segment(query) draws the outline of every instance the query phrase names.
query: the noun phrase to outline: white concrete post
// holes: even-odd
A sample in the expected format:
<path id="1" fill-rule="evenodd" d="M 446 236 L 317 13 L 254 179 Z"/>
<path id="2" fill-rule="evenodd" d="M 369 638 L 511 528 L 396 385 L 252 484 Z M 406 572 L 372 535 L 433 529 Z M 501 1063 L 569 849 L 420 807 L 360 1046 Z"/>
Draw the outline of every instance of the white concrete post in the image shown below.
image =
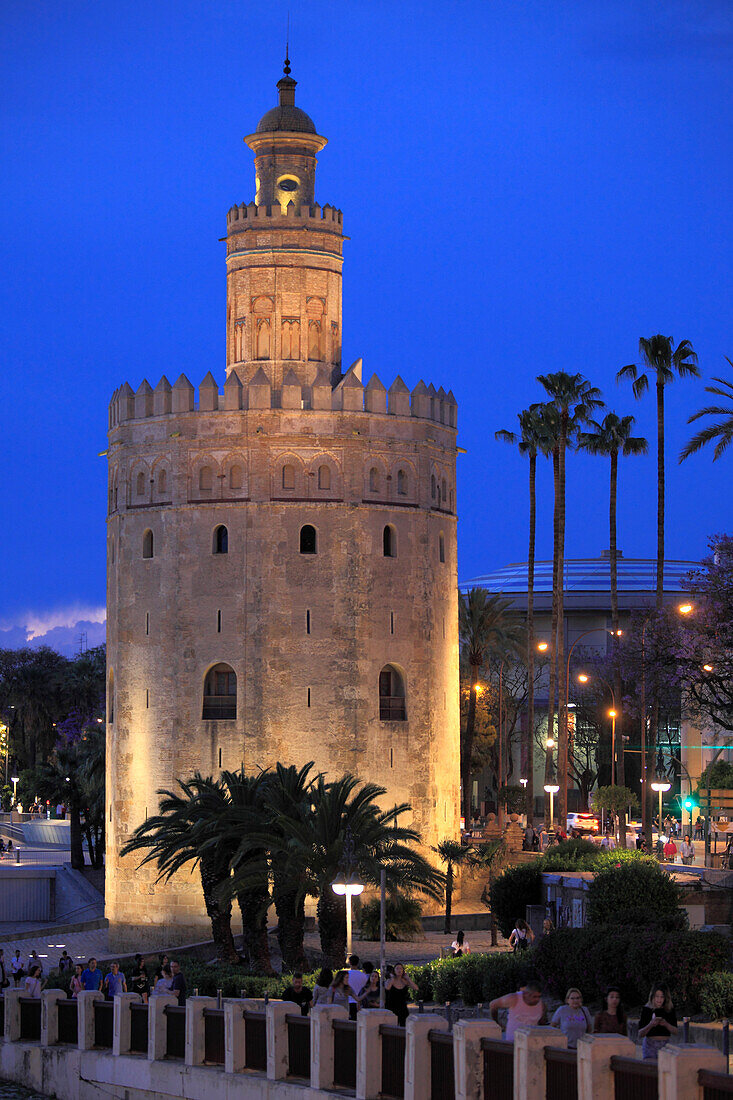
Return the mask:
<path id="1" fill-rule="evenodd" d="M 4 1037 L 6 1042 L 14 1042 L 20 1040 L 20 997 L 26 993 L 19 988 L 6 988 L 4 995 Z"/>
<path id="2" fill-rule="evenodd" d="M 675 1045 L 671 1044 L 661 1049 L 658 1058 L 659 1075 L 658 1080 L 659 1100 L 703 1100 L 704 1090 L 698 1083 L 698 1071 L 704 1069 L 713 1072 L 726 1073 L 725 1057 L 717 1048 L 705 1045 Z"/>
<path id="3" fill-rule="evenodd" d="M 431 1061 L 430 1042 L 428 1037 L 430 1030 L 449 1031 L 449 1024 L 445 1018 L 436 1014 L 409 1015 L 406 1026 L 405 1075 L 405 1100 L 431 1100 Z"/>
<path id="4" fill-rule="evenodd" d="M 217 1009 L 217 997 L 193 996 L 187 998 L 186 1005 L 185 1028 L 185 1064 L 191 1066 L 204 1064 L 205 1059 L 205 1032 L 204 1009 Z"/>
<path id="5" fill-rule="evenodd" d="M 636 1054 L 635 1044 L 627 1037 L 615 1034 L 583 1035 L 578 1041 L 578 1100 L 614 1100 L 615 1091 L 614 1076 L 610 1066 L 610 1059 L 614 1056 L 634 1058 Z"/>
<path id="6" fill-rule="evenodd" d="M 362 1009 L 357 1016 L 357 1070 L 356 1093 L 357 1100 L 377 1100 L 381 1091 L 382 1065 L 382 1043 L 379 1029 L 381 1025 L 395 1026 L 395 1014 L 389 1011 L 378 1009 Z"/>
<path id="7" fill-rule="evenodd" d="M 131 1004 L 142 1003 L 140 994 L 129 992 L 115 995 L 113 1006 L 113 1054 L 117 1056 L 130 1053 L 131 1035 Z"/>
<path id="8" fill-rule="evenodd" d="M 461 1020 L 454 1025 L 453 1033 L 454 1053 L 455 1095 L 456 1100 L 475 1100 L 483 1095 L 483 1057 L 481 1049 L 481 1039 L 502 1039 L 502 1032 L 500 1026 L 492 1020 Z"/>
<path id="9" fill-rule="evenodd" d="M 546 1092 L 546 1066 L 544 1052 L 548 1046 L 563 1048 L 567 1048 L 567 1038 L 559 1029 L 547 1026 L 516 1028 L 514 1038 L 514 1100 L 545 1100 Z"/>
<path id="10" fill-rule="evenodd" d="M 286 1019 L 287 1015 L 300 1015 L 300 1006 L 293 1002 L 277 1000 L 268 1002 L 266 1010 L 267 1076 L 268 1080 L 281 1080 L 287 1078 L 289 1061 L 288 1052 L 288 1029 Z"/>
<path id="11" fill-rule="evenodd" d="M 164 1010 L 167 1006 L 177 1006 L 178 998 L 172 994 L 162 994 L 149 997 L 148 1006 L 148 1061 L 158 1061 L 164 1059 L 167 1051 L 167 1020 Z"/>
<path id="12" fill-rule="evenodd" d="M 67 1000 L 65 990 L 52 989 L 42 991 L 41 998 L 42 1003 L 41 1016 L 41 1045 L 46 1046 L 51 1046 L 58 1043 L 58 1002 Z"/>
<path id="13" fill-rule="evenodd" d="M 311 1059 L 310 1078 L 311 1088 L 315 1088 L 328 1090 L 334 1088 L 334 1039 L 333 1020 L 349 1020 L 348 1010 L 344 1006 L 320 1004 L 312 1008 L 310 1015 L 310 1047 Z"/>
<path id="14" fill-rule="evenodd" d="M 95 1022 L 94 1007 L 95 1001 L 104 1001 L 104 994 L 100 991 L 82 991 L 77 995 L 78 1015 L 78 1049 L 84 1051 L 94 1049 L 95 1031 Z"/>
<path id="15" fill-rule="evenodd" d="M 242 999 L 228 999 L 223 1000 L 225 1044 L 225 1061 L 224 1068 L 226 1073 L 230 1074 L 242 1072 L 245 1067 L 246 1057 L 244 1007 L 246 1002 Z"/>

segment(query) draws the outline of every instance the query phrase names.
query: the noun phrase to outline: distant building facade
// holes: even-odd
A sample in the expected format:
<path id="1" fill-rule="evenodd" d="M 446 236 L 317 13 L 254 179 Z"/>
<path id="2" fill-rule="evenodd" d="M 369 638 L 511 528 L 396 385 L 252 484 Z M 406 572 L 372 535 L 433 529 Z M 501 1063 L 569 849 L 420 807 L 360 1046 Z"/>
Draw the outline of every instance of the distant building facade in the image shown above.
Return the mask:
<path id="1" fill-rule="evenodd" d="M 573 644 L 578 643 L 571 664 L 571 676 L 583 668 L 583 652 L 594 651 L 604 654 L 610 652 L 612 620 L 611 616 L 610 553 L 606 551 L 598 558 L 566 559 L 564 574 L 564 649 L 566 661 Z M 647 608 L 654 608 L 656 597 L 656 559 L 626 559 L 620 551 L 617 556 L 617 586 L 620 629 L 624 629 L 633 614 Z M 523 620 L 527 617 L 528 563 L 514 563 L 460 583 L 461 592 L 479 586 L 509 599 Z M 549 640 L 551 631 L 552 591 L 552 560 L 535 562 L 534 589 L 535 632 L 538 642 Z M 669 561 L 664 564 L 664 604 L 679 603 L 684 594 L 683 581 L 691 571 L 699 567 L 699 561 Z M 682 762 L 686 764 L 687 747 L 681 733 L 688 728 L 680 715 L 676 723 L 667 723 L 660 741 L 666 766 L 683 751 Z M 543 801 L 544 761 L 539 750 L 534 758 L 534 782 L 538 812 Z M 628 744 L 627 768 L 630 775 L 639 774 L 639 761 L 630 758 L 639 752 L 638 737 L 631 737 Z M 548 684 L 541 682 L 535 699 L 538 715 L 547 709 Z M 527 763 L 515 749 L 513 783 L 526 773 Z M 571 786 L 568 793 L 568 810 L 578 809 L 578 791 Z M 483 778 L 478 777 L 476 795 L 483 794 Z M 573 706 L 571 685 L 570 707 Z"/>
<path id="2" fill-rule="evenodd" d="M 118 853 L 134 829 L 158 808 L 157 790 L 199 770 L 205 775 L 311 761 L 331 778 L 349 771 L 387 787 L 386 807 L 406 800 L 427 846 L 458 833 L 459 759 L 456 510 L 456 402 L 451 394 L 420 382 L 411 393 L 399 376 L 387 389 L 375 374 L 365 386 L 360 360 L 341 373 L 341 281 L 343 230 L 341 210 L 315 202 L 316 155 L 326 144 L 307 114 L 295 106 L 295 82 L 287 73 L 278 85 L 279 101 L 245 140 L 255 156 L 255 200 L 230 209 L 227 218 L 227 367 L 223 393 L 209 372 L 196 390 L 186 377 L 116 390 L 109 408 L 107 908 L 113 944 L 184 941 L 209 936 L 197 875 L 179 875 L 168 885 L 155 885 L 155 872 Z"/>

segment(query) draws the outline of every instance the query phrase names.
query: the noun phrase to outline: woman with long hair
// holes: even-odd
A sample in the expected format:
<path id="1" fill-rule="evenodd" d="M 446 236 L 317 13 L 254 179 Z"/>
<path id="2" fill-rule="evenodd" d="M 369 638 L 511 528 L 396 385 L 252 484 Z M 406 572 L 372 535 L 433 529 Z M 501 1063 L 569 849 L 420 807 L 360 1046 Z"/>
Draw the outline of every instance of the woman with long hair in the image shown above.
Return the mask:
<path id="1" fill-rule="evenodd" d="M 334 979 L 333 973 L 330 968 L 323 968 L 320 972 L 314 987 L 312 1005 L 323 1004 L 329 1003 L 329 994 L 331 985 Z"/>
<path id="2" fill-rule="evenodd" d="M 405 1026 L 409 1012 L 408 1007 L 408 1001 L 410 990 L 417 993 L 419 987 L 407 976 L 403 963 L 396 963 L 392 972 L 385 983 L 385 1008 L 397 1016 L 399 1026 Z"/>
<path id="3" fill-rule="evenodd" d="M 657 1061 L 659 1050 L 666 1046 L 678 1029 L 676 1014 L 669 989 L 666 985 L 659 983 L 652 987 L 647 1004 L 641 1009 L 638 1034 L 643 1041 L 642 1050 L 642 1058 L 649 1061 Z"/>
<path id="4" fill-rule="evenodd" d="M 626 1036 L 628 1034 L 626 1013 L 621 1002 L 621 992 L 618 987 L 612 986 L 606 990 L 605 999 L 605 1008 L 598 1012 L 594 1018 L 593 1032 L 599 1034 L 618 1034 Z"/>
<path id="5" fill-rule="evenodd" d="M 329 990 L 328 1003 L 339 1005 L 348 1009 L 350 996 L 356 1001 L 356 994 L 352 989 L 348 982 L 348 970 L 340 970 L 334 978 Z"/>

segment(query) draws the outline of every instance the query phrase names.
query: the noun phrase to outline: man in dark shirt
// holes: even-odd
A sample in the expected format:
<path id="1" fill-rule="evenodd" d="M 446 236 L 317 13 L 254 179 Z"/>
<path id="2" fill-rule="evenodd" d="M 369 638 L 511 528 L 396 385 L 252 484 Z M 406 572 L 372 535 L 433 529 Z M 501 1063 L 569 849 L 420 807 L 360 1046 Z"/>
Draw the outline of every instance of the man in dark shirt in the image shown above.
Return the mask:
<path id="1" fill-rule="evenodd" d="M 283 1000 L 287 1001 L 291 1001 L 299 1005 L 302 1016 L 307 1016 L 312 1000 L 312 991 L 303 985 L 302 973 L 294 972 L 292 983 L 283 991 Z"/>
<path id="2" fill-rule="evenodd" d="M 185 978 L 181 970 L 179 962 L 173 959 L 170 962 L 171 971 L 173 976 L 171 990 L 178 998 L 178 1007 L 185 1006 L 187 990 Z"/>

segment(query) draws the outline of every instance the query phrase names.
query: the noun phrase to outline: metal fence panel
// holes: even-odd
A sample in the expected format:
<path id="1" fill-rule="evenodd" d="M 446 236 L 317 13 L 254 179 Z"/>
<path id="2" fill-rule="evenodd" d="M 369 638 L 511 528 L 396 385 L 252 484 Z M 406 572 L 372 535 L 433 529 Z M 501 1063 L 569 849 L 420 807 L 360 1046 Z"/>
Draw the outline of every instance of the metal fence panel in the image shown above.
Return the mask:
<path id="1" fill-rule="evenodd" d="M 267 1066 L 266 1027 L 266 1017 L 264 1012 L 250 1012 L 244 1011 L 245 1023 L 245 1064 L 247 1069 L 266 1072 Z"/>
<path id="2" fill-rule="evenodd" d="M 31 1041 L 40 1041 L 41 1033 L 41 999 L 20 997 L 20 1036 L 22 1040 Z"/>
<path id="3" fill-rule="evenodd" d="M 287 1015 L 286 1020 L 288 1031 L 288 1075 L 310 1080 L 310 1022 L 308 1018 L 300 1015 Z"/>
<path id="4" fill-rule="evenodd" d="M 577 1051 L 551 1047 L 545 1047 L 546 1073 L 546 1100 L 577 1100 L 578 1088 Z"/>
<path id="5" fill-rule="evenodd" d="M 131 1003 L 131 1025 L 130 1048 L 131 1052 L 147 1054 L 148 1046 L 148 1016 L 149 1010 L 147 1004 L 139 1004 Z"/>
<path id="6" fill-rule="evenodd" d="M 107 1049 L 113 1047 L 113 1017 L 114 1005 L 112 1001 L 94 1001 L 94 1046 Z"/>
<path id="7" fill-rule="evenodd" d="M 348 1020 L 333 1020 L 334 1038 L 334 1085 L 338 1087 L 356 1089 L 356 1022 Z"/>
<path id="8" fill-rule="evenodd" d="M 698 1081 L 703 1090 L 703 1100 L 730 1100 L 733 1095 L 733 1077 L 727 1074 L 722 1074 L 700 1069 L 698 1076 Z"/>
<path id="9" fill-rule="evenodd" d="M 481 1047 L 483 1055 L 484 1096 L 493 1100 L 513 1100 L 514 1084 L 514 1056 L 513 1043 L 505 1040 L 481 1039 Z"/>
<path id="10" fill-rule="evenodd" d="M 380 1032 L 382 1039 L 382 1096 L 401 1100 L 404 1096 L 405 1035 L 405 1028 L 396 1026 L 380 1025 Z"/>
<path id="11" fill-rule="evenodd" d="M 614 1078 L 614 1094 L 615 1100 L 658 1100 L 658 1068 L 656 1063 L 643 1061 L 636 1059 L 613 1056 L 610 1063 Z"/>
<path id="12" fill-rule="evenodd" d="M 57 1002 L 58 1014 L 58 1042 L 75 1046 L 78 1045 L 78 1002 L 74 999 L 68 999 Z"/>
<path id="13" fill-rule="evenodd" d="M 224 1012 L 220 1009 L 205 1009 L 203 1014 L 204 1020 L 204 1045 L 205 1049 L 204 1058 L 205 1062 L 213 1064 L 225 1064 Z"/>
<path id="14" fill-rule="evenodd" d="M 184 1006 L 179 1007 L 168 1004 L 163 1011 L 166 1017 L 166 1057 L 173 1059 L 185 1059 L 185 1014 L 186 1010 Z"/>
<path id="15" fill-rule="evenodd" d="M 454 1060 L 453 1051 L 453 1040 L 451 1032 L 437 1031 L 433 1030 L 429 1032 L 431 1068 L 431 1100 L 455 1100 Z"/>

